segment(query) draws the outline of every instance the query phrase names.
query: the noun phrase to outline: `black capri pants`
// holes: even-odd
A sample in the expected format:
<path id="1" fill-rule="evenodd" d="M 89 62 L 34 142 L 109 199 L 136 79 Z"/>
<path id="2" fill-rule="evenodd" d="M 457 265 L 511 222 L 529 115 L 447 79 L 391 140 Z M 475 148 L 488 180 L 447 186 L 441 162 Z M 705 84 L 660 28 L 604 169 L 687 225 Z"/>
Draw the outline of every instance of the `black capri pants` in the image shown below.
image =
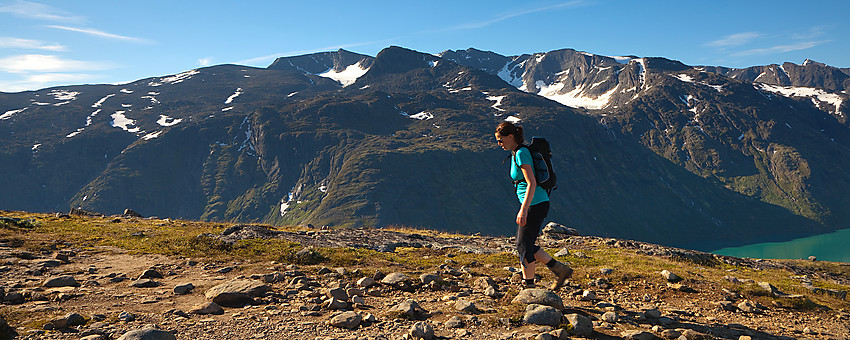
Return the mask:
<path id="1" fill-rule="evenodd" d="M 548 213 L 550 206 L 550 201 L 545 201 L 531 206 L 530 205 L 525 226 L 518 226 L 516 241 L 516 247 L 520 262 L 529 264 L 535 262 L 534 254 L 541 248 L 535 244 L 541 229 L 542 224 Z"/>

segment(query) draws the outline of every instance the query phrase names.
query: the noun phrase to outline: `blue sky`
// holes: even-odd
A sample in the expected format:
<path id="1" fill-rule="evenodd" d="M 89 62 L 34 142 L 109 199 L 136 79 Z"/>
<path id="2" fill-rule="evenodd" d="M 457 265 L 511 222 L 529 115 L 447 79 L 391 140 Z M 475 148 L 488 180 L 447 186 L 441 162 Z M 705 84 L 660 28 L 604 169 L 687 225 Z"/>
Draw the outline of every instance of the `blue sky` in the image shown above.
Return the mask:
<path id="1" fill-rule="evenodd" d="M 667 57 L 692 65 L 712 65 L 739 67 L 788 62 L 801 64 L 806 58 L 840 67 L 850 67 L 850 2 L 846 1 L 615 1 L 593 0 L 557 1 L 260 1 L 119 1 L 109 0 L 47 1 L 0 0 L 0 92 L 14 92 L 62 85 L 116 83 L 177 73 L 204 66 L 231 63 L 266 68 L 276 57 L 344 49 L 373 56 L 386 47 L 394 45 L 429 53 L 473 47 L 509 56 L 568 48 L 602 55 L 626 55 Z"/>

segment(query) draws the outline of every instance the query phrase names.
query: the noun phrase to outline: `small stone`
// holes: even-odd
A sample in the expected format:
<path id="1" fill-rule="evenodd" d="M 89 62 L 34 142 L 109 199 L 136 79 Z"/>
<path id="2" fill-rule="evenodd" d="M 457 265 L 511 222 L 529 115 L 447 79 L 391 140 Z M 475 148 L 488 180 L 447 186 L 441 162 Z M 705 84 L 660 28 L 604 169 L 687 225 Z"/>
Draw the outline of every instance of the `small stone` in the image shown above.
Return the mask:
<path id="1" fill-rule="evenodd" d="M 361 316 L 356 312 L 351 311 L 347 311 L 336 315 L 329 320 L 329 324 L 332 326 L 341 328 L 352 329 L 357 328 L 360 324 L 362 320 Z"/>
<path id="2" fill-rule="evenodd" d="M 560 324 L 563 314 L 558 310 L 550 306 L 535 304 L 530 304 L 526 307 L 526 311 L 524 315 L 523 320 L 526 324 L 545 325 L 556 327 Z"/>
<path id="3" fill-rule="evenodd" d="M 599 270 L 602 275 L 607 275 L 611 274 L 614 270 L 615 269 L 609 268 L 603 268 Z"/>
<path id="4" fill-rule="evenodd" d="M 432 283 L 433 282 L 438 282 L 443 280 L 440 276 L 433 274 L 426 274 L 428 273 L 420 275 L 420 278 L 421 283 L 427 285 Z"/>
<path id="5" fill-rule="evenodd" d="M 135 321 L 136 318 L 133 314 L 126 311 L 123 311 L 119 313 L 118 319 L 121 321 L 130 322 Z"/>
<path id="6" fill-rule="evenodd" d="M 118 340 L 176 340 L 176 337 L 172 333 L 151 327 L 147 327 L 145 328 L 128 332 L 121 336 Z"/>
<path id="7" fill-rule="evenodd" d="M 668 270 L 662 270 L 661 275 L 669 282 L 676 283 L 682 280 L 682 278 Z"/>
<path id="8" fill-rule="evenodd" d="M 464 327 L 464 323 L 462 319 L 461 318 L 457 316 L 452 316 L 447 322 L 446 320 L 445 326 L 449 328 L 460 328 Z"/>
<path id="9" fill-rule="evenodd" d="M 146 279 L 144 278 L 153 279 L 162 279 L 163 275 L 158 271 L 154 269 L 146 269 L 139 277 L 139 279 Z"/>
<path id="10" fill-rule="evenodd" d="M 410 299 L 402 302 L 391 309 L 391 311 L 395 311 L 401 313 L 410 319 L 421 319 L 428 315 L 428 311 L 424 309 L 414 300 Z"/>
<path id="11" fill-rule="evenodd" d="M 578 314 L 569 314 L 565 317 L 573 327 L 573 334 L 580 336 L 590 336 L 593 332 L 593 324 L 591 320 L 586 316 Z"/>
<path id="12" fill-rule="evenodd" d="M 326 291 L 326 295 L 330 298 L 332 298 L 343 301 L 346 301 L 350 298 L 344 288 L 335 288 L 334 289 L 330 289 Z"/>
<path id="13" fill-rule="evenodd" d="M 201 315 L 206 315 L 211 314 L 216 315 L 220 315 L 224 314 L 224 310 L 221 306 L 214 302 L 206 302 L 199 305 L 194 306 L 189 312 L 189 313 Z"/>
<path id="14" fill-rule="evenodd" d="M 810 256 L 809 255 L 808 260 L 813 262 L 817 261 L 817 257 L 815 256 Z"/>
<path id="15" fill-rule="evenodd" d="M 814 331 L 810 328 L 810 327 L 806 327 L 803 329 L 803 333 L 809 335 L 814 335 L 818 333 Z"/>
<path id="16" fill-rule="evenodd" d="M 651 320 L 656 320 L 662 316 L 661 312 L 657 309 L 653 308 L 645 311 L 643 315 L 648 319 Z"/>
<path id="17" fill-rule="evenodd" d="M 185 283 L 187 284 L 178 285 L 174 287 L 173 292 L 174 294 L 179 295 L 185 295 L 191 293 L 191 291 L 196 287 L 191 283 Z"/>
<path id="18" fill-rule="evenodd" d="M 657 339 L 655 335 L 649 332 L 637 330 L 628 330 L 622 332 L 620 336 L 624 339 L 633 340 L 652 340 Z"/>
<path id="19" fill-rule="evenodd" d="M 362 296 L 356 295 L 355 295 L 351 297 L 351 303 L 358 305 L 365 305 L 365 300 Z"/>
<path id="20" fill-rule="evenodd" d="M 376 284 L 376 282 L 373 278 L 369 277 L 364 277 L 357 281 L 357 285 L 364 288 L 368 288 Z"/>
<path id="21" fill-rule="evenodd" d="M 492 298 L 496 298 L 499 297 L 499 292 L 493 287 L 487 287 L 484 292 L 484 295 Z"/>
<path id="22" fill-rule="evenodd" d="M 596 294 L 589 290 L 584 290 L 579 298 L 580 301 L 591 301 L 596 300 Z"/>
<path id="23" fill-rule="evenodd" d="M 54 287 L 79 287 L 80 285 L 73 276 L 61 276 L 59 277 L 49 278 L 44 281 L 43 287 L 53 288 Z"/>
<path id="24" fill-rule="evenodd" d="M 513 299 L 513 303 L 534 304 L 538 304 L 550 306 L 560 311 L 564 309 L 563 301 L 558 295 L 551 291 L 544 289 L 537 289 L 534 288 L 530 289 L 524 289 Z"/>
<path id="25" fill-rule="evenodd" d="M 610 311 L 606 312 L 602 315 L 602 319 L 604 322 L 611 323 L 613 324 L 618 322 L 619 320 L 619 316 L 615 313 L 617 312 Z"/>
<path id="26" fill-rule="evenodd" d="M 548 334 L 552 334 L 553 338 L 557 340 L 568 340 L 569 338 L 569 331 L 568 331 L 564 329 L 557 329 L 552 331 Z"/>
<path id="27" fill-rule="evenodd" d="M 348 303 L 340 299 L 338 299 L 334 297 L 332 297 L 328 302 L 327 309 L 331 310 L 335 310 L 348 309 L 349 307 Z"/>
<path id="28" fill-rule="evenodd" d="M 721 308 L 722 309 L 726 311 L 734 312 L 738 311 L 738 308 L 733 302 L 729 301 L 721 301 L 717 304 L 719 304 Z"/>
<path id="29" fill-rule="evenodd" d="M 569 249 L 565 248 L 563 248 L 554 254 L 554 256 L 559 257 L 569 256 L 570 254 L 570 253 Z"/>
<path id="30" fill-rule="evenodd" d="M 150 279 L 140 279 L 136 281 L 135 281 L 130 284 L 131 287 L 142 288 L 148 288 L 157 287 L 161 284 L 160 283 Z"/>
<path id="31" fill-rule="evenodd" d="M 408 333 L 412 339 L 430 340 L 434 340 L 434 330 L 432 326 L 428 323 L 423 321 L 419 321 L 414 324 L 410 329 Z"/>
<path id="32" fill-rule="evenodd" d="M 454 306 L 456 310 L 472 314 L 477 313 L 480 311 L 474 303 L 467 300 L 458 300 L 455 304 L 455 306 Z"/>
<path id="33" fill-rule="evenodd" d="M 666 329 L 668 330 L 663 330 L 660 334 L 662 338 L 671 340 L 673 339 L 677 339 L 681 336 L 681 332 L 677 331 L 678 330 Z"/>
<path id="34" fill-rule="evenodd" d="M 392 273 L 385 276 L 381 281 L 381 283 L 388 285 L 394 285 L 398 284 L 403 281 L 407 280 L 408 278 L 405 274 L 395 272 L 397 273 Z"/>

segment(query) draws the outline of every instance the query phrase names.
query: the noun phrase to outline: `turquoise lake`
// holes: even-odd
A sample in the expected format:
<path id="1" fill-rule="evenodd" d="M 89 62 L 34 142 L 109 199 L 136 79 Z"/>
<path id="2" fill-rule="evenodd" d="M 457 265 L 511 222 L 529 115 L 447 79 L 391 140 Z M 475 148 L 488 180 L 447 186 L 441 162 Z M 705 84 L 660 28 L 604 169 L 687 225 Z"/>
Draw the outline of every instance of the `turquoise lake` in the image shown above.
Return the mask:
<path id="1" fill-rule="evenodd" d="M 816 256 L 818 260 L 827 261 L 845 262 L 850 263 L 850 229 L 843 229 L 831 233 L 818 235 L 784 242 L 773 242 L 754 244 L 745 246 L 725 248 L 712 251 L 710 253 L 740 257 L 768 259 L 806 259 L 810 256 Z"/>

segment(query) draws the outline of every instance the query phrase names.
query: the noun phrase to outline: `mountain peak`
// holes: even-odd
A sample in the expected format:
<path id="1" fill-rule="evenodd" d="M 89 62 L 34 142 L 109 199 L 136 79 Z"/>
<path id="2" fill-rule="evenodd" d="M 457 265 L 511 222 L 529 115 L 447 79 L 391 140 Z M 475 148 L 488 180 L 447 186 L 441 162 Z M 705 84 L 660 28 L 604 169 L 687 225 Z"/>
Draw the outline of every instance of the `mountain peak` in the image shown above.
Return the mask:
<path id="1" fill-rule="evenodd" d="M 359 64 L 361 68 L 368 69 L 374 59 L 373 57 L 352 52 L 343 49 L 339 49 L 334 52 L 324 52 L 288 57 L 281 57 L 276 59 L 267 69 L 280 70 L 296 70 L 304 73 L 313 74 L 318 74 L 332 70 L 337 72 L 341 72 L 351 65 Z"/>

